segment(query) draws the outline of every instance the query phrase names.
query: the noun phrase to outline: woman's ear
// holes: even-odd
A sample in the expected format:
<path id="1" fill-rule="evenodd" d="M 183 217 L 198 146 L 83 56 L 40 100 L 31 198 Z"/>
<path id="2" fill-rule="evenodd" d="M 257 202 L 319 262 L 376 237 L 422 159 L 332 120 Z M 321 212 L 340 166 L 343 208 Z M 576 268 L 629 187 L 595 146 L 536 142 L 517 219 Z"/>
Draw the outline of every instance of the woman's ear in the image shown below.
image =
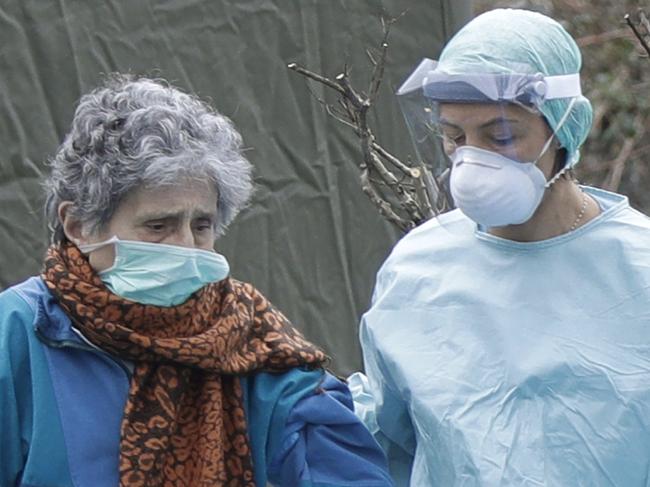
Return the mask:
<path id="1" fill-rule="evenodd" d="M 82 222 L 74 216 L 72 209 L 74 205 L 72 201 L 64 201 L 59 204 L 57 211 L 59 220 L 60 220 L 64 233 L 67 239 L 77 245 L 83 243 L 84 239 Z"/>
<path id="2" fill-rule="evenodd" d="M 560 171 L 566 166 L 567 162 L 568 153 L 566 149 L 560 146 L 558 141 L 558 147 L 555 153 L 554 170 L 553 175 L 557 174 Z"/>

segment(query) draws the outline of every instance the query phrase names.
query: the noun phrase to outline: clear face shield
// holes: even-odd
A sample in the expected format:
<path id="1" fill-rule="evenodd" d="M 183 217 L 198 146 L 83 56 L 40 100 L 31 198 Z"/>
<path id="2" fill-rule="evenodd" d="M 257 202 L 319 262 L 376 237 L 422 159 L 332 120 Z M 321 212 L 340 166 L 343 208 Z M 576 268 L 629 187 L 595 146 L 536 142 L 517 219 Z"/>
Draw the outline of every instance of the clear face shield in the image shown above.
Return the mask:
<path id="1" fill-rule="evenodd" d="M 477 223 L 489 227 L 523 223 L 530 218 L 541 200 L 545 189 L 555 181 L 548 181 L 537 165 L 554 140 L 553 133 L 539 109 L 545 101 L 560 98 L 572 98 L 572 102 L 580 95 L 579 74 L 546 77 L 541 74 L 450 74 L 440 70 L 436 61 L 425 58 L 398 90 L 398 99 L 420 159 L 431 168 L 434 179 L 432 186 L 436 190 L 434 212 L 438 215 L 456 207 Z M 562 125 L 572 109 L 571 102 L 558 126 Z"/>

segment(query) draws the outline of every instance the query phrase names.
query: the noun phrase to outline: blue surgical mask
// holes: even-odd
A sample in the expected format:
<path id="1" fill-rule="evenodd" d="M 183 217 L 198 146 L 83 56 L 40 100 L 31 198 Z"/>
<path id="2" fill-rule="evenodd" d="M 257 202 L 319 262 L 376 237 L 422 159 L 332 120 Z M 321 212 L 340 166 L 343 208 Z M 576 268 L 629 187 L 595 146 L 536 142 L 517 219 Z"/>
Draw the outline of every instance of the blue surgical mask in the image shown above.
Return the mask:
<path id="1" fill-rule="evenodd" d="M 225 279 L 229 273 L 229 266 L 225 257 L 212 251 L 162 244 L 137 241 L 121 240 L 115 236 L 108 240 L 93 244 L 79 245 L 79 249 L 84 253 L 88 253 L 108 245 L 115 245 L 115 260 L 111 267 L 98 273 L 99 277 L 113 293 L 129 300 L 145 304 L 168 307 L 183 303 L 195 292 L 207 284 Z"/>

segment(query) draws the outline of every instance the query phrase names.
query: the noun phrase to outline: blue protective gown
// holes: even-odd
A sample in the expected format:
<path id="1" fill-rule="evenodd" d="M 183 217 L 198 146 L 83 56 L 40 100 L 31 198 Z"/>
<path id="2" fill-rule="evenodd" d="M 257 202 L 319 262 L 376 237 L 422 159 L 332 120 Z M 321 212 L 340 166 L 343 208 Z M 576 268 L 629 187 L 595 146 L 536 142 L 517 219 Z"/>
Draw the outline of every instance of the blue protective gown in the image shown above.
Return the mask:
<path id="1" fill-rule="evenodd" d="M 602 214 L 575 231 L 544 241 L 525 243 L 510 241 L 482 232 L 458 210 L 423 224 L 400 241 L 378 274 L 372 307 L 362 318 L 361 339 L 369 382 L 365 386 L 358 376 L 351 382 L 359 411 L 383 443 L 399 485 L 424 486 L 597 486 L 638 487 L 650 485 L 650 219 L 629 207 L 626 197 L 590 188 L 584 188 L 601 206 Z"/>

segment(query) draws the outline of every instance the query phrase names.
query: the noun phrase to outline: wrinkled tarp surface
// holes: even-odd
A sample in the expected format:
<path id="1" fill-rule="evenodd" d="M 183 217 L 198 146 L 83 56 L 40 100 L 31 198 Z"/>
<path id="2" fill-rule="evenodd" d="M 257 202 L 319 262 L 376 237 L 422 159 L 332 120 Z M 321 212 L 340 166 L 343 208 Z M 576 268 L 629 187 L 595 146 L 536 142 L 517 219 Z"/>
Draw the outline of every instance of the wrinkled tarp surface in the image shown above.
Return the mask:
<path id="1" fill-rule="evenodd" d="M 304 79 L 285 67 L 292 60 L 332 77 L 347 63 L 352 69 L 353 82 L 366 85 L 370 66 L 364 50 L 378 46 L 382 38 L 380 17 L 404 14 L 392 28 L 384 88 L 371 122 L 381 143 L 398 155 L 414 153 L 392 92 L 423 56 L 436 57 L 443 43 L 471 14 L 471 0 L 304 0 L 296 1 L 244 0 L 98 1 L 76 0 L 20 0 L 0 4 L 0 290 L 38 272 L 48 238 L 42 216 L 43 194 L 40 183 L 48 159 L 69 127 L 76 100 L 99 82 L 103 73 L 118 71 L 161 77 L 208 100 L 220 111 L 231 117 L 244 136 L 248 156 L 256 168 L 257 192 L 251 205 L 235 221 L 227 235 L 216 243 L 219 251 L 229 257 L 235 277 L 253 283 L 275 303 L 308 337 L 324 346 L 333 358 L 333 367 L 343 375 L 361 367 L 357 336 L 359 315 L 367 308 L 376 271 L 399 234 L 381 217 L 359 188 L 357 164 L 361 158 L 354 135 L 329 117 L 311 95 Z M 317 97 L 325 96 L 323 87 L 312 84 L 311 89 Z"/>

